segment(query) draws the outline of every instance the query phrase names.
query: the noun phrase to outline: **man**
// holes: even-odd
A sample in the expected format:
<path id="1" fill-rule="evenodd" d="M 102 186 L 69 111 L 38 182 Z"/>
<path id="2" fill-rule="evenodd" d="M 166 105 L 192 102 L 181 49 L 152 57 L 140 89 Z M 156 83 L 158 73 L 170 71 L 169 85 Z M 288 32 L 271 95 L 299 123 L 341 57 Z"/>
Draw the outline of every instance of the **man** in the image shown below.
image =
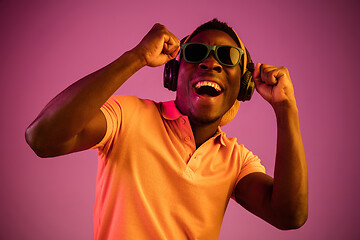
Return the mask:
<path id="1" fill-rule="evenodd" d="M 92 148 L 99 149 L 99 158 L 94 215 L 95 239 L 217 239 L 227 204 L 231 197 L 251 212 L 280 229 L 293 229 L 302 226 L 307 218 L 307 167 L 300 132 L 297 108 L 292 85 L 287 68 L 257 63 L 253 76 L 258 93 L 273 106 L 277 119 L 277 148 L 274 178 L 265 174 L 259 159 L 233 138 L 227 138 L 219 127 L 224 119 L 238 104 L 237 98 L 240 90 L 240 79 L 243 74 L 246 63 L 235 32 L 225 24 L 214 19 L 198 28 L 185 42 L 180 49 L 180 41 L 162 25 L 156 24 L 135 48 L 125 53 L 111 64 L 77 81 L 53 99 L 26 130 L 26 140 L 40 157 L 52 157 Z M 177 76 L 177 92 L 175 101 L 159 103 L 126 96 L 111 96 L 127 79 L 144 66 L 156 67 L 164 64 L 178 55 L 181 50 L 180 63 Z M 235 53 L 235 57 L 220 56 L 223 45 Z M 194 50 L 199 47 L 206 49 L 203 53 Z"/>

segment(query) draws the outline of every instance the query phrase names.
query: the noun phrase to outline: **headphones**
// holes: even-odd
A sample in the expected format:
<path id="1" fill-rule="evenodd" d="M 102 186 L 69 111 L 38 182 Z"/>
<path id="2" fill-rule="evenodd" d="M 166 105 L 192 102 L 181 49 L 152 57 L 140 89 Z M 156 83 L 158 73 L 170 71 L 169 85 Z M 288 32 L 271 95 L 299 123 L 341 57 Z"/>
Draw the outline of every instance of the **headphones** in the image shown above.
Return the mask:
<path id="1" fill-rule="evenodd" d="M 244 51 L 243 62 L 243 70 L 242 75 L 240 81 L 240 90 L 237 97 L 237 100 L 242 101 L 248 101 L 251 99 L 255 86 L 254 81 L 252 77 L 252 73 L 254 72 L 254 64 L 251 59 L 251 57 L 248 51 L 244 46 L 240 39 L 234 30 L 233 31 L 239 41 L 241 49 L 245 50 Z M 172 59 L 165 64 L 163 78 L 164 87 L 172 91 L 176 91 L 177 85 L 178 74 L 180 62 L 176 59 Z M 186 43 L 192 34 L 191 34 L 183 39 L 182 43 Z"/>

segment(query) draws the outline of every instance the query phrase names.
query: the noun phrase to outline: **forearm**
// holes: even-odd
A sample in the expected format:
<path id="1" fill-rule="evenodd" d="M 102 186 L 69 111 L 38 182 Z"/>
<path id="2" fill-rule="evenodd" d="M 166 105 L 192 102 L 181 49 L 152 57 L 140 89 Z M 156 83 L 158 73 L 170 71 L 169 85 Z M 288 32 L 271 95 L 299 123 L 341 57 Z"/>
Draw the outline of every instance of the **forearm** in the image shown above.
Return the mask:
<path id="1" fill-rule="evenodd" d="M 308 204 L 308 177 L 306 159 L 301 136 L 298 115 L 298 110 L 295 103 L 288 106 L 282 106 L 274 110 L 277 117 L 277 147 L 275 167 L 273 190 L 271 200 L 272 205 L 277 217 L 282 223 L 300 227 L 307 220 Z"/>
<path id="2" fill-rule="evenodd" d="M 277 149 L 276 153 L 274 178 L 264 174 L 254 173 L 244 177 L 238 184 L 237 189 L 237 200 L 250 211 L 280 229 L 292 229 L 301 227 L 306 222 L 308 211 L 308 177 L 305 154 L 300 131 L 298 112 L 293 87 L 288 70 L 284 67 L 278 67 L 271 65 L 257 63 L 253 76 L 257 91 L 266 101 L 270 103 L 275 112 L 277 120 Z"/>
<path id="3" fill-rule="evenodd" d="M 137 71 L 145 65 L 153 67 L 161 66 L 168 61 L 175 58 L 180 49 L 180 41 L 161 24 L 155 24 L 136 47 L 105 67 L 79 80 L 66 89 L 53 99 L 44 109 L 30 126 L 26 130 L 26 139 L 28 143 L 39 156 L 56 156 L 86 149 L 92 146 L 100 141 L 106 131 L 106 121 L 99 109 L 120 86 Z"/>
<path id="4" fill-rule="evenodd" d="M 70 139 L 80 132 L 93 117 L 99 109 L 106 101 L 127 79 L 144 65 L 140 58 L 131 51 L 125 53 L 118 59 L 101 69 L 81 79 L 70 86 L 59 94 L 51 101 L 46 106 L 32 124 L 28 128 L 26 133 L 28 141 L 38 145 L 42 142 L 45 143 L 51 142 L 55 144 L 66 141 Z"/>

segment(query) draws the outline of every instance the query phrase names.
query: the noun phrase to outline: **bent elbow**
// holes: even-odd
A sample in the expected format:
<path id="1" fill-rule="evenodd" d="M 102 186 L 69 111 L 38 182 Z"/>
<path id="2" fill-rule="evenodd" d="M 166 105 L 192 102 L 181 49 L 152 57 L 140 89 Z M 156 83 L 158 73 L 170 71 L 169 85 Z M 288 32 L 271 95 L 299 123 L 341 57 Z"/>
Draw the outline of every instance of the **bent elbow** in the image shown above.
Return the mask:
<path id="1" fill-rule="evenodd" d="M 39 136 L 35 133 L 34 129 L 30 126 L 26 129 L 25 134 L 25 139 L 27 143 L 34 152 L 38 157 L 45 158 L 50 157 L 49 154 L 47 154 L 44 147 L 42 146 L 45 144 L 42 144 Z"/>
<path id="2" fill-rule="evenodd" d="M 295 221 L 293 222 L 292 229 L 297 229 L 303 226 L 306 222 L 308 218 L 308 214 L 307 212 L 303 214 L 302 215 L 297 217 Z"/>
<path id="3" fill-rule="evenodd" d="M 303 226 L 306 222 L 308 218 L 308 215 L 307 210 L 306 212 L 299 214 L 294 215 L 283 220 L 281 224 L 277 225 L 276 227 L 281 230 L 293 230 L 298 229 Z"/>

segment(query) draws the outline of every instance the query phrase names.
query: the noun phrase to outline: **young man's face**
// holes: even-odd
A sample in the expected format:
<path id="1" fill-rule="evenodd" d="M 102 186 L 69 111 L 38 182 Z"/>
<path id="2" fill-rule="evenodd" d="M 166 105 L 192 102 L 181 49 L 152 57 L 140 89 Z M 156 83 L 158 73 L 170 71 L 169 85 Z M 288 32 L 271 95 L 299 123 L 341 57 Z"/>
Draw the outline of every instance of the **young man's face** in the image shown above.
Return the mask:
<path id="1" fill-rule="evenodd" d="M 193 64 L 189 63 L 182 59 L 179 68 L 177 88 L 177 93 L 175 102 L 177 107 L 183 115 L 187 115 L 194 124 L 208 124 L 216 122 L 220 122 L 222 116 L 231 108 L 235 101 L 239 92 L 240 86 L 241 69 L 239 65 L 232 67 L 223 66 L 216 60 L 211 52 L 208 58 L 201 63 Z M 229 35 L 222 31 L 218 30 L 206 30 L 193 37 L 190 42 L 199 42 L 211 45 L 227 45 L 238 46 L 235 42 Z"/>

